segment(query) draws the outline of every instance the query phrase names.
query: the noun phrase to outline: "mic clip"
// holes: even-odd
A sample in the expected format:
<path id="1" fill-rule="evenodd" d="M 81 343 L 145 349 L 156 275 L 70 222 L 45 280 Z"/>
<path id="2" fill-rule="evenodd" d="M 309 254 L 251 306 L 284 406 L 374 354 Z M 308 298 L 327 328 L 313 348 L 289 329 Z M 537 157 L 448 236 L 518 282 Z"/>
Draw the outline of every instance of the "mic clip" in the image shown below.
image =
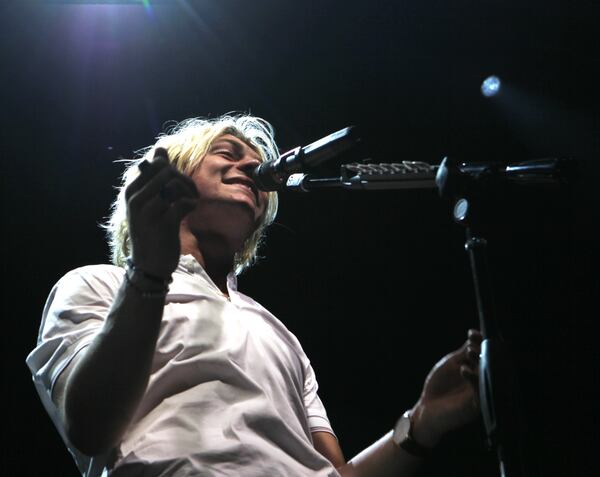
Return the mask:
<path id="1" fill-rule="evenodd" d="M 266 191 L 274 191 L 283 189 L 289 176 L 302 170 L 302 159 L 304 155 L 303 148 L 299 146 L 281 155 L 277 160 L 273 161 L 264 162 L 257 167 L 253 174 L 253 179 L 259 189 Z"/>

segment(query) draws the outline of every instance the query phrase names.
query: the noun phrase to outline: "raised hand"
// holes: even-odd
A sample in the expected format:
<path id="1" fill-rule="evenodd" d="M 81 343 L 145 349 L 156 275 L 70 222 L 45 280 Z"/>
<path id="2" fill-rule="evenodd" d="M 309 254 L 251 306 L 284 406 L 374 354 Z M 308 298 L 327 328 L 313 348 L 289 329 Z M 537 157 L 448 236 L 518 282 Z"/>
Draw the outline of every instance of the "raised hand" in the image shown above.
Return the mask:
<path id="1" fill-rule="evenodd" d="M 198 198 L 196 186 L 192 179 L 176 170 L 169 164 L 167 150 L 157 147 L 153 162 L 143 161 L 140 165 L 140 174 L 127 188 L 125 194 L 126 199 L 132 259 L 136 267 L 151 275 L 168 280 L 179 262 L 180 249 L 179 227 L 182 219 L 195 208 Z"/>

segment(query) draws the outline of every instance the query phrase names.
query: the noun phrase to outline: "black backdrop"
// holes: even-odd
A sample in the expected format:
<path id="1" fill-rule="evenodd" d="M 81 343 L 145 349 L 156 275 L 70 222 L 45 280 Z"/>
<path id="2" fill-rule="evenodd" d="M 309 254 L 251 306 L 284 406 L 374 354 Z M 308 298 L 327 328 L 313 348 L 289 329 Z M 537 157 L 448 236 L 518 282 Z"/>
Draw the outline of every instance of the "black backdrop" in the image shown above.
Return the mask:
<path id="1" fill-rule="evenodd" d="M 99 224 L 107 214 L 122 166 L 114 161 L 150 143 L 166 121 L 243 110 L 268 118 L 275 126 L 281 149 L 304 145 L 351 123 L 358 126 L 364 138 L 364 154 L 379 162 L 419 160 L 437 164 L 445 154 L 464 161 L 514 161 L 552 156 L 574 157 L 580 174 L 561 190 L 506 190 L 495 197 L 499 207 L 488 230 L 497 309 L 517 363 L 527 420 L 523 433 L 530 475 L 592 476 L 598 439 L 595 385 L 599 382 L 593 325 L 598 315 L 597 163 L 599 159 L 598 12 L 595 1 L 320 1 L 235 0 L 150 2 L 151 8 L 136 5 L 77 5 L 60 2 L 2 0 L 0 7 L 2 59 L 2 184 L 4 272 L 3 387 L 5 398 L 3 475 L 75 476 L 77 471 L 37 399 L 24 359 L 35 343 L 41 310 L 51 285 L 68 270 L 81 265 L 107 261 L 107 248 Z M 348 458 L 388 430 L 401 412 L 415 402 L 428 369 L 444 353 L 460 345 L 468 328 L 478 324 L 463 229 L 451 221 L 449 206 L 432 191 L 328 192 L 305 194 L 282 193 L 280 213 L 267 238 L 262 262 L 240 278 L 241 289 L 267 306 L 300 338 L 318 374 L 322 398 Z M 497 476 L 495 457 L 484 449 L 480 422 L 446 439 L 422 473 L 428 475 Z M 497 98 L 483 98 L 478 90 L 482 79 L 496 73 L 506 85 Z"/>

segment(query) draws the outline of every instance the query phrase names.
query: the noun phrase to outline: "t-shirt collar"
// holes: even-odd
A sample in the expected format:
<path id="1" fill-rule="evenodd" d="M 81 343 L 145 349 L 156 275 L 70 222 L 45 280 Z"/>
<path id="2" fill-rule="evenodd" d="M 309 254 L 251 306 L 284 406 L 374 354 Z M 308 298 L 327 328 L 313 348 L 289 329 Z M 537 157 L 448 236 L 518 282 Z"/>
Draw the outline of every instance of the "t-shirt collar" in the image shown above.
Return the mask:
<path id="1" fill-rule="evenodd" d="M 218 289 L 216 285 L 202 266 L 195 258 L 192 254 L 187 254 L 185 255 L 181 255 L 179 262 L 178 269 L 191 274 L 198 274 L 202 276 Z M 232 270 L 227 276 L 227 283 L 228 293 L 237 292 L 238 286 L 237 278 L 234 272 Z"/>

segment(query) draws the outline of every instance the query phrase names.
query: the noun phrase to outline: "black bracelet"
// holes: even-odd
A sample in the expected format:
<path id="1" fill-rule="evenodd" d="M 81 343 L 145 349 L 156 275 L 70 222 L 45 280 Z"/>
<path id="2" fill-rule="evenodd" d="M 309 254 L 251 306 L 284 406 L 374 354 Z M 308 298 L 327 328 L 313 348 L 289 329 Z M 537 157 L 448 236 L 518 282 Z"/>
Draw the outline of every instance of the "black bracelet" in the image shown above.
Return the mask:
<path id="1" fill-rule="evenodd" d="M 150 291 L 144 290 L 134 283 L 129 275 L 131 269 L 127 269 L 125 273 L 125 279 L 127 283 L 131 287 L 144 298 L 160 298 L 164 299 L 167 294 L 169 290 L 168 286 L 161 289 L 162 290 Z"/>
<path id="2" fill-rule="evenodd" d="M 128 284 L 140 294 L 144 298 L 164 298 L 169 290 L 169 285 L 172 281 L 172 279 L 166 280 L 160 277 L 145 272 L 134 265 L 130 256 L 126 260 L 125 278 Z M 133 273 L 137 273 L 141 275 L 145 278 L 161 287 L 159 290 L 145 290 L 135 283 L 133 277 Z"/>
<path id="3" fill-rule="evenodd" d="M 126 262 L 127 268 L 133 272 L 134 271 L 139 273 L 147 279 L 166 287 L 172 282 L 172 277 L 165 279 L 156 275 L 151 274 L 135 266 L 131 257 L 127 257 Z"/>

